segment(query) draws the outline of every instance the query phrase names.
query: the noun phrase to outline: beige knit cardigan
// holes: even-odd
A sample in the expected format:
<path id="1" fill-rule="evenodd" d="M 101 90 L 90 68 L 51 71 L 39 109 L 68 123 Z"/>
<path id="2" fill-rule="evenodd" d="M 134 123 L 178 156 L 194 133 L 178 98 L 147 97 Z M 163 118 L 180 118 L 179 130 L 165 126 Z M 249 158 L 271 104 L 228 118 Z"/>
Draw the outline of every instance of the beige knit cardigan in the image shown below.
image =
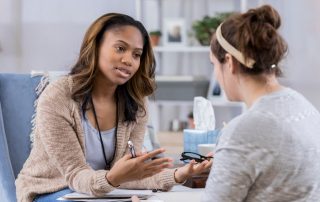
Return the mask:
<path id="1" fill-rule="evenodd" d="M 41 194 L 55 192 L 64 188 L 68 187 L 75 191 L 98 196 L 111 191 L 114 189 L 107 181 L 105 177 L 108 171 L 106 170 L 94 170 L 86 163 L 85 152 L 84 134 L 81 121 L 81 112 L 79 104 L 71 99 L 71 90 L 73 86 L 72 76 L 66 76 L 48 85 L 39 98 L 37 109 L 34 145 L 28 158 L 18 176 L 16 180 L 16 186 L 17 200 L 20 202 L 31 202 L 36 195 Z M 136 123 L 127 124 L 123 122 L 123 115 L 119 117 L 117 137 L 117 142 L 114 161 L 111 164 L 111 166 L 128 152 L 127 141 L 132 140 L 138 151 L 141 150 L 147 121 L 147 116 L 141 116 L 141 112 L 137 119 Z M 152 177 L 137 181 L 126 182 L 119 187 L 123 188 L 152 189 L 154 188 L 168 190 L 175 184 L 173 169 L 166 169 L 166 170 Z"/>

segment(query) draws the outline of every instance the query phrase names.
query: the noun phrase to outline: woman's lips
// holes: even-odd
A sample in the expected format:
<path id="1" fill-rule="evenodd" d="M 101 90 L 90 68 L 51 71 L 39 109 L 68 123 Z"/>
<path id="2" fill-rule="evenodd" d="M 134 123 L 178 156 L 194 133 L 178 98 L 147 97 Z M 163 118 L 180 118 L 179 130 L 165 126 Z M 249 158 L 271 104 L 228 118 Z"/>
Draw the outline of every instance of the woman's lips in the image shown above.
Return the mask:
<path id="1" fill-rule="evenodd" d="M 117 72 L 121 74 L 121 76 L 125 77 L 129 77 L 131 74 L 132 73 L 125 68 L 117 67 L 115 68 Z"/>

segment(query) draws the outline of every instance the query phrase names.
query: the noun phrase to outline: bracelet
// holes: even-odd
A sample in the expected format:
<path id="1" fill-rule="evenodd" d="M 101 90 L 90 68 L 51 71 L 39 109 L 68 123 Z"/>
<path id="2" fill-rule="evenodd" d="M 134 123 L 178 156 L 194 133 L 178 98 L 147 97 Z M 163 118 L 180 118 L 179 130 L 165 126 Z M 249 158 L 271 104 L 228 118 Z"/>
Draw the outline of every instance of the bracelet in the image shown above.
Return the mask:
<path id="1" fill-rule="evenodd" d="M 180 183 L 181 182 L 177 182 L 175 175 L 175 174 L 178 169 L 177 167 L 174 172 L 174 179 L 176 183 L 180 184 L 184 184 L 187 180 L 187 179 Z"/>

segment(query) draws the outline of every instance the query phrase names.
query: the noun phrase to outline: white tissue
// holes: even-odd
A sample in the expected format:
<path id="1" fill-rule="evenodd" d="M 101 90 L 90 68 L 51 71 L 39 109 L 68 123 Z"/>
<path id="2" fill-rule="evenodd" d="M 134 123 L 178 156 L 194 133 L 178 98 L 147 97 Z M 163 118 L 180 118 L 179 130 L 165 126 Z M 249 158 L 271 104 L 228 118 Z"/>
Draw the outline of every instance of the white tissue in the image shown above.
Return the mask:
<path id="1" fill-rule="evenodd" d="M 214 109 L 213 109 L 211 101 L 208 100 L 202 97 L 195 97 L 194 99 L 193 112 L 195 127 L 196 130 L 214 130 L 215 128 L 215 120 Z"/>

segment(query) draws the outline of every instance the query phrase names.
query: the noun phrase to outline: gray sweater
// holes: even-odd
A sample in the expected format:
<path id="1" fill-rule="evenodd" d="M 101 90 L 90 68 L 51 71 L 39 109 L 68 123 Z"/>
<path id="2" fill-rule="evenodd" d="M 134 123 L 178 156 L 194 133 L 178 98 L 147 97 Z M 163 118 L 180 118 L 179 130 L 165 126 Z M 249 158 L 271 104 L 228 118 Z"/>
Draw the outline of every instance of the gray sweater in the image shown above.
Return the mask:
<path id="1" fill-rule="evenodd" d="M 261 97 L 258 101 L 257 100 L 248 111 L 234 119 L 224 128 L 215 152 L 214 160 L 212 169 L 208 179 L 202 201 L 211 201 L 227 202 L 231 201 L 278 202 L 294 201 L 296 202 L 309 201 L 311 202 L 320 201 L 320 114 L 303 96 L 289 88 Z"/>

